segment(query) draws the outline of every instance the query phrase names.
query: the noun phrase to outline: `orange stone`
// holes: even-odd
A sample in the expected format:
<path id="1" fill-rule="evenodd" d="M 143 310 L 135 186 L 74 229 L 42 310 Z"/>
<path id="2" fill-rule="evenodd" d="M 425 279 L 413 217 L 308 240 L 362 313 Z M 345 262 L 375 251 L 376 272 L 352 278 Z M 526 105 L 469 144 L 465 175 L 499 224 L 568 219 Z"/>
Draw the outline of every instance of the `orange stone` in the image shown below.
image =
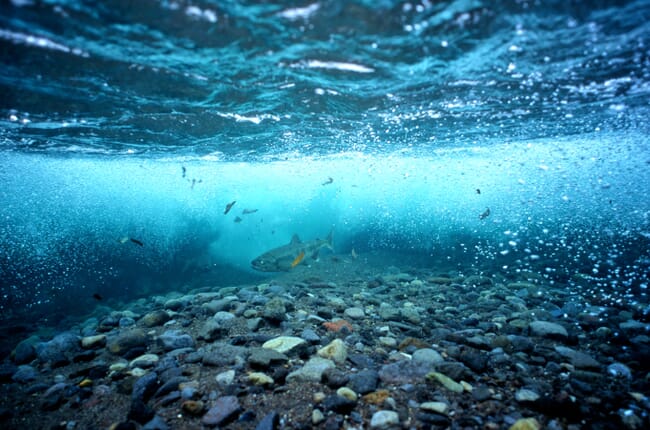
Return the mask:
<path id="1" fill-rule="evenodd" d="M 341 319 L 338 320 L 324 323 L 322 325 L 329 331 L 333 332 L 337 332 L 341 331 L 344 327 L 350 332 L 354 331 L 353 330 L 352 326 L 348 321 Z"/>

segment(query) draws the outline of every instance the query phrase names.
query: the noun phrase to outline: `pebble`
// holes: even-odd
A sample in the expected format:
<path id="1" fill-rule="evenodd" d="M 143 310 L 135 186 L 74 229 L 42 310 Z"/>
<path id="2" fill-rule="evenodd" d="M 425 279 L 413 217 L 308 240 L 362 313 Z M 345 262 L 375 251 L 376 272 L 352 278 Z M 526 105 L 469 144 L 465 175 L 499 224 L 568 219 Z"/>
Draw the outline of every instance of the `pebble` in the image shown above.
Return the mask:
<path id="1" fill-rule="evenodd" d="M 284 354 L 272 349 L 261 347 L 262 348 L 251 348 L 249 351 L 248 362 L 251 366 L 265 369 L 272 365 L 286 362 L 290 359 Z"/>
<path id="2" fill-rule="evenodd" d="M 262 372 L 250 372 L 247 377 L 248 381 L 255 385 L 262 386 L 271 385 L 274 383 L 274 379 Z"/>
<path id="3" fill-rule="evenodd" d="M 89 349 L 97 349 L 106 346 L 107 340 L 106 335 L 102 334 L 88 336 L 81 338 L 81 344 L 82 348 Z"/>
<path id="4" fill-rule="evenodd" d="M 203 412 L 205 408 L 204 402 L 200 400 L 186 400 L 181 404 L 181 408 L 184 412 L 194 416 L 200 416 Z"/>
<path id="5" fill-rule="evenodd" d="M 395 426 L 399 424 L 399 417 L 396 411 L 381 410 L 374 413 L 371 418 L 370 427 L 375 428 L 381 429 L 388 428 L 391 426 Z"/>
<path id="6" fill-rule="evenodd" d="M 540 397 L 540 395 L 534 391 L 527 389 L 519 389 L 515 394 L 515 399 L 519 402 L 533 402 L 537 401 Z"/>
<path id="7" fill-rule="evenodd" d="M 140 320 L 145 327 L 155 327 L 164 324 L 171 319 L 171 318 L 167 312 L 162 310 L 158 310 L 156 311 L 150 312 L 141 318 Z"/>
<path id="8" fill-rule="evenodd" d="M 226 387 L 230 385 L 234 382 L 235 374 L 236 374 L 235 370 L 228 370 L 217 374 L 215 378 L 217 383 L 222 387 Z"/>
<path id="9" fill-rule="evenodd" d="M 306 341 L 298 337 L 286 336 L 282 336 L 266 341 L 261 347 L 271 349 L 283 354 L 294 353 L 302 348 L 307 345 Z"/>
<path id="10" fill-rule="evenodd" d="M 327 345 L 317 351 L 317 355 L 324 358 L 330 359 L 339 364 L 343 364 L 347 358 L 347 348 L 343 341 L 339 338 L 335 339 Z"/>
<path id="11" fill-rule="evenodd" d="M 287 317 L 286 312 L 286 307 L 284 301 L 281 299 L 276 297 L 268 301 L 264 307 L 262 314 L 262 317 L 270 322 L 275 324 L 279 324 L 280 322 L 285 321 Z"/>
<path id="12" fill-rule="evenodd" d="M 293 381 L 302 382 L 320 382 L 323 374 L 326 369 L 335 367 L 334 361 L 320 357 L 313 357 L 307 361 L 303 367 L 289 374 L 286 378 L 287 382 Z"/>
<path id="13" fill-rule="evenodd" d="M 120 332 L 114 337 L 109 339 L 107 343 L 107 347 L 110 352 L 117 355 L 126 355 L 131 350 L 146 346 L 147 342 L 147 336 L 141 329 L 137 328 L 125 330 Z"/>
<path id="14" fill-rule="evenodd" d="M 158 337 L 158 342 L 166 351 L 170 351 L 182 348 L 193 348 L 195 345 L 194 339 L 190 335 L 179 330 L 168 330 Z"/>
<path id="15" fill-rule="evenodd" d="M 345 317 L 355 320 L 363 319 L 365 317 L 365 313 L 363 309 L 358 307 L 352 307 L 345 309 L 344 314 Z"/>
<path id="16" fill-rule="evenodd" d="M 456 393 L 462 393 L 464 390 L 463 386 L 447 376 L 441 373 L 437 372 L 431 372 L 426 375 L 426 380 L 432 380 L 437 382 L 449 390 Z"/>
<path id="17" fill-rule="evenodd" d="M 444 415 L 448 415 L 449 405 L 443 402 L 434 401 L 425 402 L 420 404 L 420 409 L 428 412 L 432 412 Z"/>
<path id="18" fill-rule="evenodd" d="M 509 430 L 541 430 L 541 426 L 539 422 L 534 418 L 520 418 L 513 424 L 509 428 Z"/>
<path id="19" fill-rule="evenodd" d="M 134 359 L 129 363 L 129 367 L 136 367 L 147 368 L 152 367 L 158 363 L 159 359 L 158 355 L 154 354 L 144 354 Z"/>
<path id="20" fill-rule="evenodd" d="M 370 369 L 364 369 L 355 374 L 351 374 L 348 381 L 347 386 L 356 392 L 363 395 L 371 392 L 377 389 L 379 375 L 377 371 Z"/>

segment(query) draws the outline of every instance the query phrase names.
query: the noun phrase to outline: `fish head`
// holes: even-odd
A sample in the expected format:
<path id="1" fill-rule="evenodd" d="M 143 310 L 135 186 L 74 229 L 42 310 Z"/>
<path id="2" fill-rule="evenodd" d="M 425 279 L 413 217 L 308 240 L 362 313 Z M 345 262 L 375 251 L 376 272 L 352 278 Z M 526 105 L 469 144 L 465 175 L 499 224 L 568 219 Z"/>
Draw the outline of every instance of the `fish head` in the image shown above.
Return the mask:
<path id="1" fill-rule="evenodd" d="M 267 272 L 271 272 L 278 271 L 276 260 L 272 258 L 269 258 L 263 255 L 252 260 L 251 264 L 254 269 L 260 271 Z"/>

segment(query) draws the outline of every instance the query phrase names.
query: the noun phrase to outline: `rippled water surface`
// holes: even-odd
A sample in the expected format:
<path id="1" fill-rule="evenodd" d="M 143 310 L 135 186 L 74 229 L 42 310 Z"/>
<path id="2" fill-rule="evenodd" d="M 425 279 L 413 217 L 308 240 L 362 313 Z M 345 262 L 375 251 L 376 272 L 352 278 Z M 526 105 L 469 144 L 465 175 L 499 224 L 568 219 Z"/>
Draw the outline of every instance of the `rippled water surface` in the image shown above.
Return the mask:
<path id="1" fill-rule="evenodd" d="M 262 2 L 254 1 L 51 1 L 11 0 L 0 4 L 0 138 L 2 307 L 50 303 L 64 291 L 97 291 L 109 285 L 129 291 L 164 282 L 182 285 L 198 267 L 234 267 L 230 275 L 220 269 L 220 282 L 230 285 L 256 279 L 249 261 L 265 250 L 288 242 L 294 232 L 308 238 L 323 237 L 334 226 L 336 250 L 401 250 L 456 264 L 463 269 L 538 270 L 565 282 L 575 273 L 586 274 L 628 300 L 646 302 L 650 229 L 648 109 L 650 97 L 650 2 L 480 1 L 411 2 L 383 1 Z M 118 239 L 136 236 L 146 246 L 126 248 Z M 233 212 L 224 215 L 224 206 L 236 200 Z"/>

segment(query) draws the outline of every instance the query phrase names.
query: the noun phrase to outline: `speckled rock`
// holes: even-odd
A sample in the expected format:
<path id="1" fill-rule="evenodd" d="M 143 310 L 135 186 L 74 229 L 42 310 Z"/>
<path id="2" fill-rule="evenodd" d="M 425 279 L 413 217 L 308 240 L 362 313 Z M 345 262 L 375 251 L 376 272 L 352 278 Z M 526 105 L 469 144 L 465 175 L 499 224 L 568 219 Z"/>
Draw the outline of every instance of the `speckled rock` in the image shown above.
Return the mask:
<path id="1" fill-rule="evenodd" d="M 286 320 L 286 307 L 283 300 L 277 297 L 268 301 L 264 307 L 262 314 L 262 317 L 272 323 L 277 324 L 281 322 Z"/>

